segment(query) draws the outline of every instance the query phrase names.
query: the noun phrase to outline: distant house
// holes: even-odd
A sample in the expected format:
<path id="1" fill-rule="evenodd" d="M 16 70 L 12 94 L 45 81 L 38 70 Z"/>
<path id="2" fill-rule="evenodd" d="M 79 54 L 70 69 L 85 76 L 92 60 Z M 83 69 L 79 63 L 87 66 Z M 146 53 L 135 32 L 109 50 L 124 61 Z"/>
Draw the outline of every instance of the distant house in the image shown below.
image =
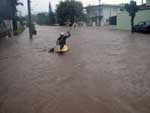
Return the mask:
<path id="1" fill-rule="evenodd" d="M 101 26 L 107 25 L 111 22 L 110 21 L 109 22 L 110 18 L 113 18 L 110 20 L 112 20 L 116 21 L 116 17 L 118 13 L 122 10 L 124 10 L 124 6 L 122 5 L 115 5 L 107 4 L 104 4 L 100 5 L 90 6 L 86 7 L 86 8 L 88 20 L 88 25 L 92 26 L 92 25 L 96 26 L 100 25 Z"/>
<path id="2" fill-rule="evenodd" d="M 135 25 L 140 22 L 143 21 L 150 21 L 150 0 L 148 0 L 145 2 L 147 3 L 139 6 L 140 10 L 136 13 L 136 16 L 134 21 Z M 123 11 L 119 13 L 118 12 L 117 19 L 117 29 L 126 30 L 131 30 L 131 17 L 130 17 L 128 12 L 127 11 Z"/>

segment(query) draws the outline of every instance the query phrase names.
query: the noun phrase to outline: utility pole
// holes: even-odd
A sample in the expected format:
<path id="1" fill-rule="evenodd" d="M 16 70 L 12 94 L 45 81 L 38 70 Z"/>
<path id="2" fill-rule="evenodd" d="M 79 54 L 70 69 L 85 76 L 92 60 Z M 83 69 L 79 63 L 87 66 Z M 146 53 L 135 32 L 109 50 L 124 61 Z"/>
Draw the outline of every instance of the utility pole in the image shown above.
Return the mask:
<path id="1" fill-rule="evenodd" d="M 101 17 L 100 19 L 101 14 L 100 3 L 101 5 L 101 0 L 99 0 L 99 26 L 101 26 Z"/>
<path id="2" fill-rule="evenodd" d="M 144 1 L 142 0 L 142 6 L 144 3 Z"/>
<path id="3" fill-rule="evenodd" d="M 32 25 L 31 12 L 31 1 L 29 0 L 27 1 L 28 7 L 28 20 L 29 24 L 28 22 L 29 26 L 29 36 L 31 40 L 32 38 Z"/>

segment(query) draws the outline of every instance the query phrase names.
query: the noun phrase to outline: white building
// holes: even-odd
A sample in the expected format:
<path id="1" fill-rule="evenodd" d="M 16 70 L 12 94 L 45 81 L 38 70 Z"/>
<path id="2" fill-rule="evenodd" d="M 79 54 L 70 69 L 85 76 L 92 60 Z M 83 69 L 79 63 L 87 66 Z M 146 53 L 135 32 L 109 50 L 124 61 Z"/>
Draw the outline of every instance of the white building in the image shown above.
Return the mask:
<path id="1" fill-rule="evenodd" d="M 109 23 L 110 16 L 111 17 L 116 17 L 119 12 L 124 9 L 124 5 L 115 5 L 105 4 L 101 4 L 103 5 L 90 6 L 86 7 L 88 20 L 88 25 L 90 25 L 90 26 L 94 25 L 98 26 L 98 25 L 102 26 L 110 24 Z"/>

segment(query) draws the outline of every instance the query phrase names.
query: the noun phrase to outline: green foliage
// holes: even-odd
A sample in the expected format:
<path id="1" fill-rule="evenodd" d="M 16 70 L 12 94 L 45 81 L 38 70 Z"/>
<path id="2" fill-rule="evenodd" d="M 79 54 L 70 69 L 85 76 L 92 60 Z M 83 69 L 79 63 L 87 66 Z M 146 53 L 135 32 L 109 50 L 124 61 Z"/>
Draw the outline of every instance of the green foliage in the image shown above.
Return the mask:
<path id="1" fill-rule="evenodd" d="M 42 25 L 49 25 L 49 15 L 46 13 L 38 13 L 37 16 L 37 24 Z"/>
<path id="2" fill-rule="evenodd" d="M 18 28 L 16 32 L 18 33 L 16 34 L 19 34 L 23 32 L 24 30 L 24 28 L 22 27 L 20 28 Z"/>
<path id="3" fill-rule="evenodd" d="M 131 1 L 130 4 L 125 4 L 125 7 L 127 11 L 129 14 L 130 17 L 131 15 L 131 31 L 134 32 L 134 21 L 137 11 L 138 13 L 139 8 L 136 3 L 135 1 Z"/>
<path id="4" fill-rule="evenodd" d="M 56 9 L 58 22 L 60 25 L 65 25 L 66 22 L 70 21 L 72 23 L 79 21 L 83 19 L 83 7 L 82 3 L 74 0 L 67 0 L 63 2 L 62 0 L 59 4 L 58 6 L 57 4 L 57 11 Z"/>
<path id="5" fill-rule="evenodd" d="M 54 25 L 55 23 L 55 13 L 51 12 L 49 14 L 49 25 Z"/>

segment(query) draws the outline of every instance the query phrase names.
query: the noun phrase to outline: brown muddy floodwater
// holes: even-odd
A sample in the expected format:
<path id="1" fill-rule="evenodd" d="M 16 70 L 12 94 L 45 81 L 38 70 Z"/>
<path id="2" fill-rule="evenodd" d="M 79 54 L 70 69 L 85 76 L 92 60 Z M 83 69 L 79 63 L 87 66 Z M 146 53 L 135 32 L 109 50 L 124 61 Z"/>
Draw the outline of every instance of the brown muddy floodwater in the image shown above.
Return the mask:
<path id="1" fill-rule="evenodd" d="M 1 38 L 0 41 L 0 113 L 150 113 L 150 35 L 138 34 L 136 33 L 132 34 L 127 31 L 121 31 L 113 30 L 107 27 L 95 28 L 77 28 L 72 30 L 72 36 L 68 41 L 70 48 L 70 52 L 62 55 L 48 53 L 47 50 L 55 45 L 56 39 L 61 31 L 66 31 L 67 28 L 59 27 L 55 27 L 37 26 L 38 35 L 33 38 L 33 40 L 29 40 L 27 30 L 19 36 L 10 38 Z"/>

